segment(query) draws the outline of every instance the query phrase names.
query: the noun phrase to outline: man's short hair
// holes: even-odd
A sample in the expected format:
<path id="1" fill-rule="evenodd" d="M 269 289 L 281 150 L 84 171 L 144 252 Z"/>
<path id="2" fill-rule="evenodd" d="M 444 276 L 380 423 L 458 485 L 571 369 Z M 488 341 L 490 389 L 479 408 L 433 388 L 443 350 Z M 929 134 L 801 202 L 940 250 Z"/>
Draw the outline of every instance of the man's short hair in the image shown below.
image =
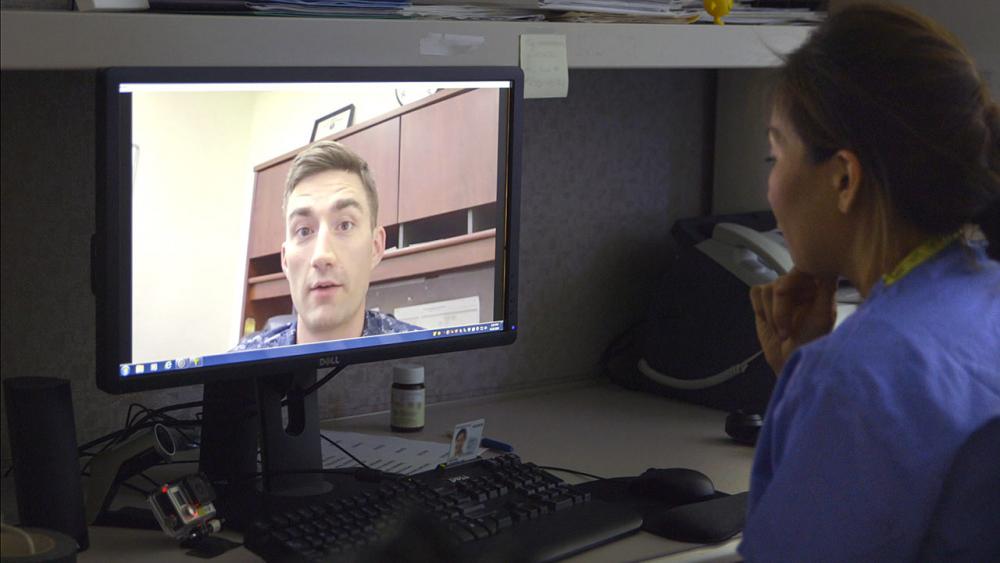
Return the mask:
<path id="1" fill-rule="evenodd" d="M 313 175 L 331 170 L 338 170 L 355 173 L 359 176 L 366 191 L 368 201 L 371 212 L 371 224 L 373 228 L 377 225 L 378 209 L 378 196 L 373 178 L 367 163 L 362 157 L 341 143 L 326 140 L 313 143 L 297 155 L 293 161 L 286 180 L 282 209 L 286 208 L 288 199 L 299 182 Z"/>

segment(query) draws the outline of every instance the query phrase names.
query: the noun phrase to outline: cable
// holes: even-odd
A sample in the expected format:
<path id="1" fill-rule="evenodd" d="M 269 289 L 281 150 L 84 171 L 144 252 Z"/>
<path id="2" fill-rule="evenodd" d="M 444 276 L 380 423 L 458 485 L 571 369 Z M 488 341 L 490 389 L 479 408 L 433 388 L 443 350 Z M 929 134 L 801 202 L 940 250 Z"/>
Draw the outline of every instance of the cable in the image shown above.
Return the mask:
<path id="1" fill-rule="evenodd" d="M 346 449 L 325 435 L 324 436 L 321 432 L 320 437 L 337 448 L 357 463 L 362 467 L 366 469 L 373 469 L 356 457 Z"/>
<path id="2" fill-rule="evenodd" d="M 200 447 L 200 440 L 194 440 L 185 432 L 179 427 L 173 426 L 172 429 L 177 431 L 178 435 L 179 434 L 186 440 L 188 444 L 198 444 Z M 197 424 L 200 425 L 202 421 L 197 421 Z"/>
<path id="3" fill-rule="evenodd" d="M 147 407 L 138 403 L 131 403 L 128 408 L 126 416 L 125 428 L 131 427 L 135 422 L 132 417 L 132 412 L 135 407 L 139 409 L 139 414 L 144 414 L 152 411 Z"/>
<path id="4" fill-rule="evenodd" d="M 763 350 L 759 350 L 746 359 L 715 374 L 704 378 L 695 380 L 675 378 L 657 371 L 649 365 L 645 358 L 640 358 L 637 365 L 639 372 L 657 383 L 673 389 L 686 390 L 701 390 L 716 386 L 726 382 L 745 372 L 752 361 L 763 354 Z"/>
<path id="5" fill-rule="evenodd" d="M 314 384 L 302 391 L 302 396 L 307 396 L 320 388 L 347 367 L 346 365 L 337 365 L 330 370 L 324 377 Z"/>
<path id="6" fill-rule="evenodd" d="M 120 482 L 119 485 L 137 492 L 145 496 L 147 496 L 152 493 L 152 491 L 148 491 L 136 486 L 126 482 Z"/>
<path id="7" fill-rule="evenodd" d="M 22 537 L 28 546 L 29 555 L 36 555 L 36 547 L 34 542 L 30 535 L 30 534 L 19 528 L 0 522 L 0 527 L 5 530 L 9 530 Z"/>
<path id="8" fill-rule="evenodd" d="M 143 406 L 136 403 L 131 403 L 128 407 L 126 414 L 124 427 L 127 428 L 131 426 L 132 422 L 132 414 L 133 408 L 138 407 L 142 408 L 142 409 L 146 410 L 146 407 Z"/>
<path id="9" fill-rule="evenodd" d="M 148 476 L 144 473 L 139 473 L 138 475 L 146 480 L 150 483 L 156 488 L 160 487 L 162 484 L 154 480 Z"/>
<path id="10" fill-rule="evenodd" d="M 604 349 L 598 361 L 598 365 L 604 375 L 608 375 L 608 368 L 612 360 L 621 353 L 626 350 L 634 344 L 636 333 L 646 324 L 646 320 L 640 320 L 630 325 L 616 336 L 612 340 Z"/>
<path id="11" fill-rule="evenodd" d="M 181 403 L 168 406 L 153 410 L 147 412 L 144 417 L 139 419 L 134 422 L 134 426 L 141 425 L 156 418 L 164 418 L 173 421 L 179 420 L 166 414 L 167 412 L 189 408 L 204 407 L 204 401 L 191 401 L 193 402 Z"/>
<path id="12" fill-rule="evenodd" d="M 298 390 L 294 388 L 288 390 L 286 397 L 280 402 L 283 407 L 288 405 L 290 398 L 294 395 L 300 397 L 305 397 L 315 392 L 334 377 L 347 367 L 346 365 L 338 365 L 330 369 L 324 377 L 312 385 L 302 390 Z"/>
<path id="13" fill-rule="evenodd" d="M 146 422 L 157 417 L 164 416 L 166 412 L 188 408 L 194 408 L 205 405 L 203 401 L 192 401 L 194 402 L 181 403 L 160 408 L 153 410 L 146 409 L 145 416 L 132 422 L 132 424 L 120 430 L 105 435 L 99 438 L 93 440 L 79 447 L 77 451 L 85 452 L 91 448 L 111 440 L 115 443 L 121 441 L 130 436 L 140 429 L 151 427 L 154 424 Z M 176 421 L 177 419 L 173 417 L 168 417 Z M 99 453 L 109 446 L 105 446 Z"/>
<path id="14" fill-rule="evenodd" d="M 82 471 L 86 471 L 94 458 L 114 446 L 125 441 L 135 433 L 159 423 L 175 428 L 179 426 L 200 426 L 201 422 L 195 420 L 187 421 L 165 414 L 171 411 L 202 406 L 204 401 L 195 401 L 170 405 L 156 409 L 150 409 L 138 403 L 133 403 L 129 406 L 126 417 L 126 426 L 120 430 L 105 435 L 78 447 L 78 457 L 90 456 L 89 460 L 83 465 Z M 89 451 L 92 447 L 102 445 L 96 452 Z M 134 409 L 140 410 L 133 416 Z"/>
<path id="15" fill-rule="evenodd" d="M 537 466 L 541 469 L 553 471 L 558 471 L 573 474 L 590 478 L 596 480 L 607 480 L 608 478 L 599 476 L 584 472 L 565 468 L 550 466 Z"/>

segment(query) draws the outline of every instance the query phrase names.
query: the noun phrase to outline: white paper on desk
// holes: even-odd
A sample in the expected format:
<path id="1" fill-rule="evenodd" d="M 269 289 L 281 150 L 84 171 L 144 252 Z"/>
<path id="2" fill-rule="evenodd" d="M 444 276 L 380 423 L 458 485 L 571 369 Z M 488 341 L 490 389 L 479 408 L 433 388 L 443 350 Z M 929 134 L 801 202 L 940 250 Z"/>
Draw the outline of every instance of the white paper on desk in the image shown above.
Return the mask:
<path id="1" fill-rule="evenodd" d="M 520 65 L 525 75 L 524 98 L 551 98 L 566 97 L 568 93 L 568 67 L 565 35 L 543 34 L 521 34 L 520 39 Z"/>
<path id="2" fill-rule="evenodd" d="M 448 460 L 451 446 L 446 443 L 413 440 L 391 436 L 373 435 L 349 432 L 322 430 L 322 434 L 348 451 L 371 468 L 386 472 L 408 475 L 412 475 L 435 468 Z M 328 469 L 339 468 L 358 467 L 357 463 L 329 442 L 322 440 L 323 467 Z"/>

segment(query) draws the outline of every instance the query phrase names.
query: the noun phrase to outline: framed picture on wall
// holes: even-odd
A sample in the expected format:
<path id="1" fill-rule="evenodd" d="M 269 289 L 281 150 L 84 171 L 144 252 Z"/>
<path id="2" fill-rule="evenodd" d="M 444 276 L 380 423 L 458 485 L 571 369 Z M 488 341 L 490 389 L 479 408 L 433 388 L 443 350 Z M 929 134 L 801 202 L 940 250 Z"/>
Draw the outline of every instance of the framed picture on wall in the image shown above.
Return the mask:
<path id="1" fill-rule="evenodd" d="M 345 129 L 353 125 L 354 120 L 355 108 L 354 104 L 350 104 L 318 119 L 314 123 L 310 143 L 316 141 L 317 139 L 329 136 Z"/>

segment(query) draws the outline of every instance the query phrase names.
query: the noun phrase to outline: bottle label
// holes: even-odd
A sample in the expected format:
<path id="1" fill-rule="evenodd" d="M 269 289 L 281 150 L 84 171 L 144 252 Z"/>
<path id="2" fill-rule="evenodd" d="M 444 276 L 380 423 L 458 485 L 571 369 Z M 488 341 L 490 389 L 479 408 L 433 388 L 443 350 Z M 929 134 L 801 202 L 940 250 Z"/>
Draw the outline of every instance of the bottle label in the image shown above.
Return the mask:
<path id="1" fill-rule="evenodd" d="M 401 428 L 420 428 L 424 426 L 425 412 L 425 389 L 407 389 L 391 388 L 391 407 L 390 422 L 391 426 Z"/>

